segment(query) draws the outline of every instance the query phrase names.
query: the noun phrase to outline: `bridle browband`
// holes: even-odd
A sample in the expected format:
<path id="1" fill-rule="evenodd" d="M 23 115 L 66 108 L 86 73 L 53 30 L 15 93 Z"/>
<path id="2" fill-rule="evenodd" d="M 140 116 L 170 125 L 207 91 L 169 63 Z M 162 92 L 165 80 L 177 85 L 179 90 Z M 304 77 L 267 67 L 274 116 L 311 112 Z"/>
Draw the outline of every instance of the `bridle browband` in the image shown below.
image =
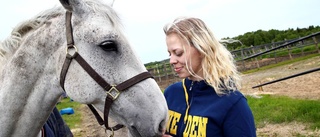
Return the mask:
<path id="1" fill-rule="evenodd" d="M 73 35 L 73 33 L 71 21 L 72 12 L 67 10 L 66 15 L 66 31 L 67 47 L 67 51 L 65 60 L 61 71 L 60 78 L 60 84 L 64 91 L 64 86 L 66 75 L 72 59 L 75 59 L 86 72 L 106 91 L 107 96 L 105 100 L 104 115 L 104 121 L 94 107 L 90 104 L 87 104 L 88 106 L 95 116 L 97 120 L 100 125 L 104 125 L 106 129 L 112 131 L 112 134 L 109 136 L 113 136 L 115 131 L 123 127 L 123 125 L 117 124 L 117 125 L 113 127 L 109 127 L 108 124 L 108 117 L 109 111 L 114 100 L 119 96 L 121 92 L 138 83 L 144 80 L 149 78 L 153 78 L 153 76 L 148 72 L 143 72 L 117 85 L 111 85 L 104 80 L 87 62 L 83 59 L 77 51 L 77 49 L 74 44 Z M 68 51 L 72 49 L 76 50 L 75 51 L 72 56 Z"/>

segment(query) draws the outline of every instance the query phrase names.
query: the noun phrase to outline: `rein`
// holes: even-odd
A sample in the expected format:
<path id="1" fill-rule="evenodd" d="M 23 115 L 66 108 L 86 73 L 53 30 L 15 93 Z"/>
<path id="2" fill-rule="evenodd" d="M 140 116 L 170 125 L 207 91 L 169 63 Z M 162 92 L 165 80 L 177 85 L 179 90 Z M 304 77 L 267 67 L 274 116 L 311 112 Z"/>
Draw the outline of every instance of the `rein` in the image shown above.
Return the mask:
<path id="1" fill-rule="evenodd" d="M 66 32 L 67 46 L 66 51 L 67 49 L 66 57 L 61 71 L 60 78 L 60 84 L 64 91 L 65 90 L 64 85 L 66 76 L 72 59 L 75 59 L 86 72 L 106 91 L 107 96 L 105 100 L 104 115 L 104 121 L 101 117 L 96 110 L 91 104 L 87 104 L 88 106 L 95 116 L 99 124 L 102 126 L 104 125 L 106 129 L 112 131 L 112 133 L 110 136 L 114 137 L 114 131 L 115 131 L 125 126 L 119 124 L 115 125 L 117 126 L 109 127 L 108 122 L 108 117 L 109 111 L 113 102 L 113 101 L 117 99 L 121 92 L 142 81 L 149 78 L 153 78 L 153 76 L 148 72 L 143 72 L 117 85 L 111 85 L 104 80 L 79 54 L 75 45 L 74 46 L 73 33 L 71 21 L 72 12 L 68 11 L 66 13 Z M 72 54 L 74 55 L 69 54 L 69 50 L 71 50 L 72 49 L 76 51 Z"/>

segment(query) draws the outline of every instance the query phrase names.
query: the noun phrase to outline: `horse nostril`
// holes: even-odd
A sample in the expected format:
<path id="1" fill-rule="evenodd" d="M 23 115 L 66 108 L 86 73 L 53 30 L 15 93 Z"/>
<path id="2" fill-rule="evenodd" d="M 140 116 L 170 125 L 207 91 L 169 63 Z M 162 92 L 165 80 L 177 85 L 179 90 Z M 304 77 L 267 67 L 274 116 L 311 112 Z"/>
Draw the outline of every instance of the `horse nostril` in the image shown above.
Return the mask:
<path id="1" fill-rule="evenodd" d="M 135 136 L 141 136 L 141 135 L 135 126 L 130 126 L 132 130 L 133 134 L 135 134 Z"/>
<path id="2" fill-rule="evenodd" d="M 137 131 L 136 127 L 135 126 L 131 126 L 132 129 Z"/>
<path id="3" fill-rule="evenodd" d="M 165 120 L 162 120 L 159 125 L 158 131 L 161 133 L 164 133 L 165 131 Z"/>

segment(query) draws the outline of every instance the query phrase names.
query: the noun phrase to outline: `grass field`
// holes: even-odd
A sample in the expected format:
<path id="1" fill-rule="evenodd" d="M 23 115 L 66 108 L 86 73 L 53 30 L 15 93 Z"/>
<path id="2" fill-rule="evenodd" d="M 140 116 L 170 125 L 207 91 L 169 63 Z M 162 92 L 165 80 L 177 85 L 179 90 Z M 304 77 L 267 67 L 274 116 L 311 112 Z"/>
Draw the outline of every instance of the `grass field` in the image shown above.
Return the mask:
<path id="1" fill-rule="evenodd" d="M 311 125 L 307 127 L 313 130 L 320 129 L 320 101 L 310 100 L 294 99 L 284 96 L 280 96 L 264 95 L 259 98 L 253 98 L 249 96 L 247 97 L 249 105 L 251 108 L 254 115 L 256 127 L 261 127 L 265 125 L 265 123 L 279 124 L 280 123 L 289 123 L 294 121 Z"/>

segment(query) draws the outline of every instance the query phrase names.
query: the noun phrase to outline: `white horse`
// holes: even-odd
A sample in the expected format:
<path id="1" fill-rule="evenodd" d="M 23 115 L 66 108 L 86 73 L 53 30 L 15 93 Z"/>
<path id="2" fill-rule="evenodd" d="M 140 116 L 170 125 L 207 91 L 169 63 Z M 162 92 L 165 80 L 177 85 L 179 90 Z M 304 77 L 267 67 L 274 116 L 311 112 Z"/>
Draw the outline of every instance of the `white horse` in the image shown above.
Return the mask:
<path id="1" fill-rule="evenodd" d="M 31 19 L 21 23 L 12 31 L 12 35 L 3 41 L 0 48 L 1 63 L 0 70 L 0 137 L 36 137 L 57 103 L 59 98 L 65 91 L 73 100 L 85 104 L 91 104 L 96 108 L 104 113 L 104 119 L 108 118 L 109 111 L 112 119 L 128 128 L 129 136 L 137 137 L 142 136 L 146 137 L 161 136 L 168 118 L 167 113 L 167 105 L 160 89 L 154 79 L 152 79 L 144 66 L 136 56 L 134 52 L 121 30 L 121 23 L 115 11 L 107 5 L 99 1 L 89 0 L 60 0 L 62 6 L 47 10 Z M 105 125 L 108 130 L 114 130 L 108 126 L 108 121 L 101 123 Z"/>

